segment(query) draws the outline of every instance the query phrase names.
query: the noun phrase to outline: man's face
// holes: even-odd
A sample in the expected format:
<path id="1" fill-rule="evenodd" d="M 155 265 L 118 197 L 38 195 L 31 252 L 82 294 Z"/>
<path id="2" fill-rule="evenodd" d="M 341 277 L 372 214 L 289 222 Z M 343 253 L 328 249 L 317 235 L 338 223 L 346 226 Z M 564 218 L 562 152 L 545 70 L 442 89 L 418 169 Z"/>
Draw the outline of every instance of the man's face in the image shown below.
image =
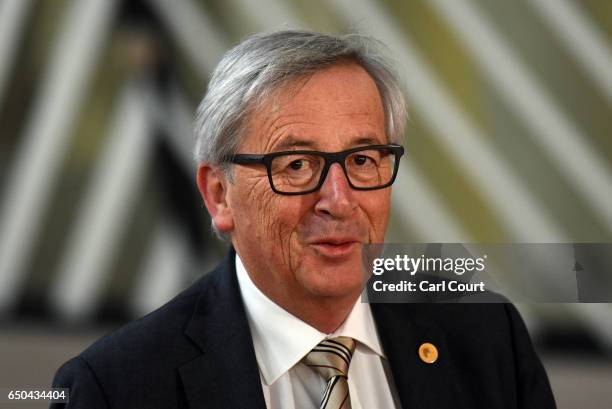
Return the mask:
<path id="1" fill-rule="evenodd" d="M 335 163 L 330 169 L 323 185 L 319 191 L 305 195 L 287 196 L 274 193 L 270 188 L 265 165 L 233 166 L 234 183 L 227 183 L 227 199 L 233 220 L 232 241 L 256 285 L 272 299 L 293 302 L 315 301 L 320 298 L 358 297 L 364 278 L 361 256 L 361 244 L 383 242 L 388 220 L 390 204 L 390 188 L 370 191 L 356 191 L 351 188 L 341 167 Z M 382 103 L 376 85 L 366 71 L 355 64 L 346 63 L 332 66 L 280 90 L 269 102 L 255 111 L 250 117 L 239 153 L 261 154 L 299 149 L 335 152 L 366 145 L 387 143 Z"/>

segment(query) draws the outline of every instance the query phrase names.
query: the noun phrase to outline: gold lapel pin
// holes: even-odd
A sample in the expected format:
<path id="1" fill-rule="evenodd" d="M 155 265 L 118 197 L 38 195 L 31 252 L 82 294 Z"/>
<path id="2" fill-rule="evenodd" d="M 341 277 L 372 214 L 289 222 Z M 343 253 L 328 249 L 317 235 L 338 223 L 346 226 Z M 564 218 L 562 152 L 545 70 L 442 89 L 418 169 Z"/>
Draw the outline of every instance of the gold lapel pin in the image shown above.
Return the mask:
<path id="1" fill-rule="evenodd" d="M 424 343 L 420 345 L 418 352 L 420 359 L 424 362 L 430 364 L 435 363 L 438 358 L 438 350 L 436 346 L 430 343 Z"/>

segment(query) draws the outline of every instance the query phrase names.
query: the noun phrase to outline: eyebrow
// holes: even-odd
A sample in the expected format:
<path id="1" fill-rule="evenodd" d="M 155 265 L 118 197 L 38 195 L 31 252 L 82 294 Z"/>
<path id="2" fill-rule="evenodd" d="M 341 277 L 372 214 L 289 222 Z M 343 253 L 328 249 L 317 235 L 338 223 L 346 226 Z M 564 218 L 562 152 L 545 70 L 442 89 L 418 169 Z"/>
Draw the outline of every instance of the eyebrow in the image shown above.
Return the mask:
<path id="1" fill-rule="evenodd" d="M 352 142 L 357 145 L 369 145 L 380 144 L 384 144 L 387 142 L 385 141 L 381 142 L 373 136 L 365 135 L 367 136 L 362 136 Z"/>
<path id="2" fill-rule="evenodd" d="M 309 148 L 314 149 L 316 144 L 312 141 L 300 139 L 290 135 L 274 147 L 273 151 L 281 151 L 296 147 L 301 148 Z"/>
<path id="3" fill-rule="evenodd" d="M 281 151 L 293 148 L 303 148 L 316 149 L 316 142 L 309 140 L 304 140 L 291 135 L 290 135 L 274 147 L 273 151 Z M 351 141 L 351 145 L 355 146 L 364 145 L 368 145 L 381 144 L 379 140 L 373 136 L 365 135 L 367 136 L 361 136 L 356 139 Z M 385 142 L 381 142 L 384 144 Z"/>

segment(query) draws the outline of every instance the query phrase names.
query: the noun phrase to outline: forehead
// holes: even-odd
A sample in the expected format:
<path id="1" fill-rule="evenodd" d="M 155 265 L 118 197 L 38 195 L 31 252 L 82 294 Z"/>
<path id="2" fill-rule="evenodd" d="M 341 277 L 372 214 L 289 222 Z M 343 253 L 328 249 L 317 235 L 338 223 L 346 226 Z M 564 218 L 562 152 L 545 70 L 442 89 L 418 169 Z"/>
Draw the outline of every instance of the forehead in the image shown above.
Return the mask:
<path id="1" fill-rule="evenodd" d="M 379 91 L 372 77 L 360 66 L 354 63 L 340 63 L 324 69 L 304 78 L 293 81 L 278 90 L 264 103 L 255 109 L 248 121 L 248 126 L 243 145 L 252 148 L 259 148 L 260 152 L 275 150 L 276 146 L 286 145 L 288 141 L 300 141 L 307 142 L 311 145 L 319 145 L 320 150 L 335 149 L 339 145 L 348 146 L 358 144 L 357 140 L 372 139 L 372 143 L 386 143 L 386 137 L 384 127 L 384 111 Z"/>

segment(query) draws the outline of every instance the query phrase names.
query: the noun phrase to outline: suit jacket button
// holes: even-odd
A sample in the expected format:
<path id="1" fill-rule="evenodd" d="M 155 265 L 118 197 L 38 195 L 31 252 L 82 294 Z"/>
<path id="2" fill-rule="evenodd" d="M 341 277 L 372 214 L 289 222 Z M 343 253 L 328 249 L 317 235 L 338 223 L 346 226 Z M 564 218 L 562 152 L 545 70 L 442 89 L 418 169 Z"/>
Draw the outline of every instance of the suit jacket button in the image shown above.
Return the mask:
<path id="1" fill-rule="evenodd" d="M 438 358 L 438 351 L 435 345 L 428 343 L 423 343 L 419 348 L 419 356 L 422 361 L 426 363 L 431 364 L 435 362 Z"/>

